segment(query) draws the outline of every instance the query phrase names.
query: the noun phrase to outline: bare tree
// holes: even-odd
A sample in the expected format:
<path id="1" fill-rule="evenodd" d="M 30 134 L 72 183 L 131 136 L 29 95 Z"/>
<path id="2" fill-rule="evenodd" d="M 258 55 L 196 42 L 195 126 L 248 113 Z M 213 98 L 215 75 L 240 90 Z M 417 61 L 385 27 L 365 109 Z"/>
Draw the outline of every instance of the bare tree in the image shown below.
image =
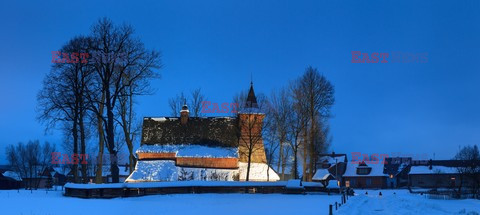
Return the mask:
<path id="1" fill-rule="evenodd" d="M 302 138 L 302 131 L 306 130 L 305 123 L 307 120 L 307 116 L 305 112 L 303 105 L 302 107 L 303 99 L 301 96 L 302 92 L 295 83 L 291 83 L 290 88 L 293 100 L 291 104 L 291 113 L 289 114 L 288 123 L 287 121 L 288 127 L 289 145 L 292 150 L 293 156 L 292 173 L 294 178 L 296 179 L 299 177 L 298 164 L 299 150 L 306 142 L 304 138 Z M 303 166 L 306 167 L 306 160 L 304 160 Z M 303 170 L 303 175 L 305 175 L 305 167 Z"/>
<path id="2" fill-rule="evenodd" d="M 454 159 L 463 161 L 464 165 L 457 167 L 458 172 L 460 177 L 460 183 L 458 189 L 459 196 L 462 192 L 462 188 L 464 185 L 464 179 L 468 179 L 470 185 L 473 193 L 477 195 L 479 191 L 480 187 L 480 153 L 477 145 L 472 146 L 465 146 L 458 151 L 454 158 Z"/>
<path id="3" fill-rule="evenodd" d="M 148 80 L 157 76 L 153 69 L 161 68 L 159 52 L 153 51 L 149 51 L 145 49 L 144 44 L 137 39 L 133 37 L 134 31 L 130 25 L 125 25 L 115 26 L 111 20 L 105 18 L 98 21 L 92 28 L 92 42 L 90 47 L 95 53 L 101 57 L 93 58 L 92 66 L 93 64 L 100 92 L 105 100 L 99 100 L 98 91 L 89 90 L 89 97 L 93 103 L 101 103 L 107 113 L 105 117 L 97 108 L 92 109 L 103 122 L 106 140 L 106 145 L 110 155 L 110 168 L 113 183 L 119 182 L 119 175 L 117 151 L 115 145 L 115 115 L 114 111 L 118 101 L 127 87 L 131 86 L 139 80 Z M 99 105 L 91 107 L 98 107 Z"/>
<path id="4" fill-rule="evenodd" d="M 270 166 L 274 163 L 275 159 L 275 154 L 279 147 L 279 145 L 276 141 L 276 129 L 269 128 L 269 129 L 263 128 L 266 130 L 265 135 L 266 138 L 265 139 L 266 144 L 265 145 L 265 151 L 267 162 L 268 167 L 267 168 L 267 181 L 269 181 L 270 177 L 269 173 L 270 171 Z"/>
<path id="5" fill-rule="evenodd" d="M 183 92 L 169 99 L 169 106 L 171 110 L 171 115 L 175 117 L 178 117 L 180 111 L 183 106 L 183 105 L 188 104 L 190 113 L 191 113 L 193 117 L 200 117 L 205 116 L 205 114 L 201 112 L 202 108 L 202 102 L 206 100 L 206 96 L 201 93 L 201 88 L 198 88 L 190 92 L 190 98 L 186 97 Z"/>
<path id="6" fill-rule="evenodd" d="M 201 88 L 194 89 L 196 90 L 191 91 L 191 101 L 189 102 L 190 106 L 189 108 L 194 117 L 198 117 L 205 116 L 205 114 L 201 112 L 202 108 L 202 102 L 205 101 L 206 101 L 206 97 L 201 93 Z"/>
<path id="7" fill-rule="evenodd" d="M 132 83 L 124 88 L 123 89 L 119 98 L 118 113 L 120 120 L 118 120 L 118 123 L 122 129 L 124 137 L 125 142 L 127 146 L 129 153 L 129 169 L 130 173 L 133 172 L 135 165 L 136 161 L 133 150 L 133 146 L 136 138 L 140 131 L 140 127 L 136 123 L 135 119 L 134 104 L 134 97 L 140 95 L 146 95 L 151 93 L 151 91 L 148 86 L 149 86 L 148 80 L 149 76 L 145 76 L 143 80 L 139 78 L 136 83 Z M 129 83 L 129 78 L 127 73 L 122 83 Z"/>
<path id="8" fill-rule="evenodd" d="M 288 132 L 291 114 L 291 104 L 288 93 L 286 89 L 282 88 L 279 92 L 274 91 L 271 93 L 268 111 L 267 118 L 271 118 L 271 126 L 274 131 L 275 129 L 275 140 L 279 148 L 279 153 L 277 167 L 277 171 L 281 173 L 281 179 L 283 180 L 285 176 L 285 170 L 287 163 L 288 155 L 284 152 L 289 149 L 285 147 L 288 141 Z"/>
<path id="9" fill-rule="evenodd" d="M 318 72 L 318 70 L 312 67 L 308 67 L 302 77 L 297 80 L 299 89 L 301 89 L 294 95 L 302 97 L 303 99 L 296 98 L 304 104 L 301 104 L 308 118 L 309 131 L 305 133 L 305 138 L 308 139 L 307 143 L 304 147 L 304 162 L 308 155 L 308 170 L 307 172 L 304 166 L 304 180 L 310 181 L 315 171 L 315 165 L 317 158 L 316 148 L 321 148 L 324 146 L 317 146 L 322 143 L 317 141 L 317 135 L 324 135 L 321 133 L 322 129 L 318 120 L 319 119 L 330 117 L 330 109 L 334 102 L 334 87 L 325 77 Z"/>
<path id="10" fill-rule="evenodd" d="M 103 182 L 103 177 L 102 179 L 103 171 L 103 164 L 104 160 L 103 158 L 105 146 L 105 139 L 104 128 L 103 130 L 104 124 L 103 117 L 104 111 L 105 91 L 101 90 L 101 95 L 90 95 L 90 99 L 98 102 L 91 102 L 90 110 L 94 110 L 94 122 L 96 123 L 96 127 L 98 138 L 98 152 L 96 160 L 96 164 L 95 183 L 99 184 Z"/>
<path id="11" fill-rule="evenodd" d="M 183 92 L 179 93 L 181 94 L 178 94 L 174 97 L 169 99 L 169 104 L 171 111 L 171 115 L 175 117 L 178 117 L 181 109 L 184 104 L 186 104 L 186 97 L 185 97 Z"/>
<path id="12" fill-rule="evenodd" d="M 51 71 L 44 80 L 43 87 L 37 95 L 38 104 L 37 109 L 39 114 L 38 119 L 47 125 L 47 130 L 56 126 L 58 122 L 67 123 L 71 130 L 65 134 L 72 137 L 73 141 L 73 154 L 79 154 L 79 142 L 80 144 L 80 153 L 85 154 L 86 144 L 86 130 L 85 119 L 88 103 L 85 96 L 86 88 L 91 82 L 92 76 L 88 65 L 81 63 L 76 61 L 54 64 Z M 88 51 L 89 38 L 84 37 L 75 37 L 62 47 L 61 52 L 66 53 L 83 53 Z M 74 164 L 74 181 L 78 183 L 78 164 Z M 82 174 L 83 182 L 86 182 L 86 165 L 82 164 Z"/>
<path id="13" fill-rule="evenodd" d="M 292 121 L 290 129 L 292 138 L 291 146 L 294 154 L 297 154 L 299 149 L 302 149 L 301 153 L 294 157 L 294 167 L 297 168 L 298 166 L 298 156 L 302 156 L 302 179 L 305 181 L 307 177 L 306 170 L 307 170 L 308 142 L 307 128 L 308 126 L 307 102 L 302 88 L 298 80 L 291 83 L 290 87 L 293 100 L 293 108 Z M 294 170 L 294 174 L 297 174 L 297 170 Z"/>
<path id="14" fill-rule="evenodd" d="M 276 122 L 274 116 L 273 118 L 273 114 L 276 110 L 271 101 L 267 101 L 267 107 L 265 110 L 266 112 L 264 121 L 268 121 L 268 122 L 264 124 L 269 126 L 268 127 L 264 126 L 263 128 L 264 132 L 264 142 L 265 152 L 267 164 L 267 181 L 269 181 L 270 177 L 270 170 L 271 166 L 275 161 L 275 155 L 280 145 L 278 141 L 277 142 L 278 136 L 278 131 Z"/>
<path id="15" fill-rule="evenodd" d="M 27 189 L 38 189 L 40 181 L 39 179 L 43 170 L 50 165 L 50 161 L 52 154 L 55 150 L 55 145 L 45 142 L 42 146 L 37 139 L 36 141 L 29 141 L 27 144 L 19 143 L 15 146 L 16 145 L 10 145 L 6 147 L 6 156 L 9 163 L 12 167 L 15 172 L 19 173 L 22 178 L 27 179 L 25 185 Z"/>

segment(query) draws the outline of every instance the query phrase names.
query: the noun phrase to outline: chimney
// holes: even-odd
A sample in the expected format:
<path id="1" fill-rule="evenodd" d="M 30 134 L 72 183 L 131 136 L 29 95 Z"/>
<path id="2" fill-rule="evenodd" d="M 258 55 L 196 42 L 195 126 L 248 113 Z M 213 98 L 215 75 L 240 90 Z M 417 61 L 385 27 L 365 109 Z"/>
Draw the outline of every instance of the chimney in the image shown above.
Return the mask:
<path id="1" fill-rule="evenodd" d="M 181 122 L 182 125 L 185 125 L 188 121 L 189 116 L 189 112 L 188 108 L 186 104 L 184 104 L 180 112 Z"/>

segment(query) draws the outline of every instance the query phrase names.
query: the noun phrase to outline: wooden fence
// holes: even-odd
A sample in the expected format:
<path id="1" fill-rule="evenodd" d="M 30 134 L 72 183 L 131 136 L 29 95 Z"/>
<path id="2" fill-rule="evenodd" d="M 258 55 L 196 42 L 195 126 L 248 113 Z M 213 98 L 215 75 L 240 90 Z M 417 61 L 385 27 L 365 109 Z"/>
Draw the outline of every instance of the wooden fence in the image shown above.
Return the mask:
<path id="1" fill-rule="evenodd" d="M 268 194 L 274 193 L 289 194 L 304 194 L 310 192 L 319 192 L 338 193 L 339 189 L 328 189 L 323 187 L 313 186 L 305 186 L 300 189 L 299 188 L 291 189 L 282 184 L 262 185 L 259 183 L 252 183 L 254 184 L 245 183 L 245 187 L 238 183 L 233 186 L 220 186 L 216 185 L 212 186 L 162 186 L 159 183 L 159 186 L 142 187 L 126 187 L 104 186 L 106 187 L 96 186 L 91 187 L 85 186 L 65 186 L 65 196 L 85 198 L 106 198 L 127 197 L 131 197 L 164 194 L 185 194 L 208 193 L 235 193 Z"/>

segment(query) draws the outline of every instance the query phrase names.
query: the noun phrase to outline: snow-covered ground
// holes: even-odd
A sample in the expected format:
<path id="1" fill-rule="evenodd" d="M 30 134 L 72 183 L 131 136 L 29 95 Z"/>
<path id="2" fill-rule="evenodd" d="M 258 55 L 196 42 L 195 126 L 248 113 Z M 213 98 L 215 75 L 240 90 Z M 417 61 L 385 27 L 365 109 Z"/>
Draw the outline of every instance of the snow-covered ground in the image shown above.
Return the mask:
<path id="1" fill-rule="evenodd" d="M 328 211 L 328 202 L 340 201 L 340 196 L 336 195 L 293 195 L 271 194 L 189 194 L 161 195 L 138 197 L 107 199 L 83 199 L 71 197 L 64 197 L 60 191 L 33 191 L 32 195 L 30 191 L 22 190 L 18 194 L 16 190 L 0 190 L 0 203 L 2 207 L 0 210 L 0 214 L 47 215 L 65 214 L 72 215 L 94 215 L 99 214 L 103 215 L 110 214 L 120 215 L 127 214 L 176 214 L 238 215 L 253 214 L 275 215 L 286 214 L 290 215 L 299 214 L 326 214 Z"/>
<path id="2" fill-rule="evenodd" d="M 425 195 L 415 194 L 411 194 L 406 190 L 355 190 L 357 194 L 348 200 L 346 204 L 339 209 L 340 210 L 333 214 L 352 215 L 360 215 L 367 214 L 371 215 L 380 214 L 412 214 L 428 215 L 433 214 L 437 215 L 452 214 L 461 214 L 476 215 L 480 214 L 480 200 L 467 199 L 465 200 L 445 200 L 427 199 Z M 379 192 L 382 192 L 382 197 L 379 196 Z"/>
<path id="3" fill-rule="evenodd" d="M 46 215 L 65 214 L 73 215 L 78 214 L 175 214 L 204 214 L 213 215 L 218 214 L 243 215 L 247 212 L 257 214 L 273 214 L 277 215 L 284 214 L 328 214 L 328 205 L 340 200 L 340 195 L 311 194 L 307 195 L 257 194 L 192 194 L 160 195 L 140 197 L 105 199 L 84 199 L 62 196 L 62 191 L 48 191 L 48 193 L 43 190 L 33 191 L 20 190 L 20 194 L 15 190 L 0 190 L 0 202 L 3 207 L 0 210 L 0 214 Z M 432 214 L 475 214 L 480 213 L 480 200 L 439 200 L 427 199 L 423 196 L 409 193 L 405 190 L 382 190 L 383 197 L 378 196 L 378 191 L 369 190 L 366 196 L 364 190 L 357 190 L 358 195 L 349 199 L 346 205 L 341 206 L 338 211 L 334 211 L 334 214 L 352 215 L 361 214 L 419 214 L 423 215 Z"/>

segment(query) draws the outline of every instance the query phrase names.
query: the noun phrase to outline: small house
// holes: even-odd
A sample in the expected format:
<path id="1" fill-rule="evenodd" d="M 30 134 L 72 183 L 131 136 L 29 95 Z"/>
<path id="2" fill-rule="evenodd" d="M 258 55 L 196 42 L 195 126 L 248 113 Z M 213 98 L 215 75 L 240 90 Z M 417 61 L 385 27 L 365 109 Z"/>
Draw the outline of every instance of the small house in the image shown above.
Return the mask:
<path id="1" fill-rule="evenodd" d="M 386 183 L 388 175 L 384 173 L 384 162 L 378 161 L 372 161 L 350 162 L 348 164 L 345 173 L 343 176 L 344 183 L 346 187 L 359 188 L 387 188 Z"/>

